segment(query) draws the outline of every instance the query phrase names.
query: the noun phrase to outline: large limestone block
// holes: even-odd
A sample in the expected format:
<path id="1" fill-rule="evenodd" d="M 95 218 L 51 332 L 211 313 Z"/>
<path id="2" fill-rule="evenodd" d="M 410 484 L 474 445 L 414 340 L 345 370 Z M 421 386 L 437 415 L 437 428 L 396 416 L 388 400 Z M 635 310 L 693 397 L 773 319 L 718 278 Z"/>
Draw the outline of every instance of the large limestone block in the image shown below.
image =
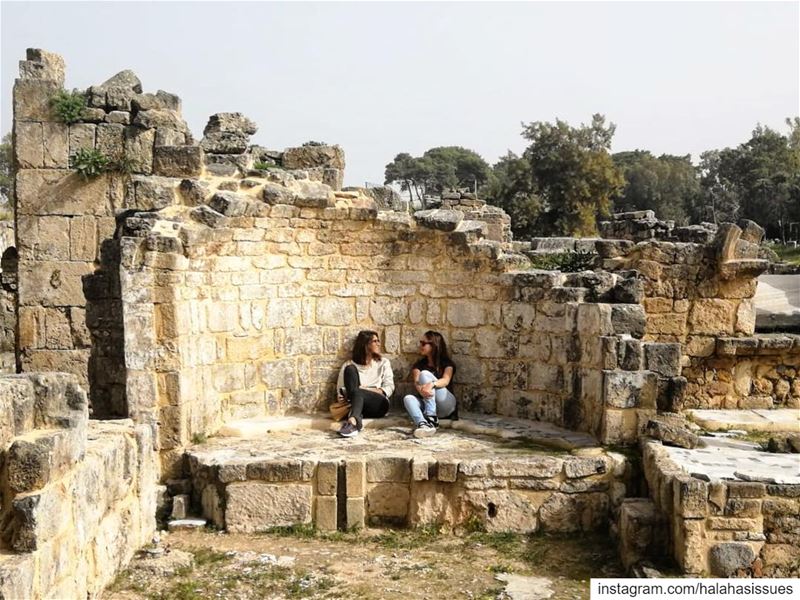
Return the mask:
<path id="1" fill-rule="evenodd" d="M 64 473 L 82 456 L 85 444 L 77 437 L 84 434 L 82 429 L 64 430 L 52 432 L 44 432 L 17 439 L 9 448 L 6 463 L 8 471 L 8 482 L 11 489 L 18 493 L 30 492 L 41 488 Z"/>
<path id="2" fill-rule="evenodd" d="M 155 129 L 143 129 L 133 126 L 124 128 L 124 149 L 125 155 L 131 162 L 131 167 L 134 172 L 148 174 L 152 173 L 153 165 L 153 155 L 155 139 Z"/>
<path id="3" fill-rule="evenodd" d="M 689 314 L 688 324 L 692 333 L 701 334 L 731 334 L 734 330 L 734 322 L 736 315 L 737 304 L 729 300 L 715 299 L 699 299 L 694 302 Z"/>
<path id="4" fill-rule="evenodd" d="M 102 123 L 97 125 L 96 134 L 96 148 L 107 157 L 113 160 L 121 158 L 124 154 L 125 127 L 123 125 L 114 123 Z"/>
<path id="5" fill-rule="evenodd" d="M 198 177 L 202 172 L 204 162 L 202 149 L 198 146 L 156 146 L 154 150 L 153 167 L 154 174 L 170 177 Z"/>
<path id="6" fill-rule="evenodd" d="M 43 166 L 46 168 L 69 168 L 69 138 L 70 126 L 63 123 L 43 123 L 43 149 L 44 153 L 43 160 Z"/>
<path id="7" fill-rule="evenodd" d="M 456 300 L 448 302 L 447 308 L 447 317 L 449 324 L 455 327 L 469 328 L 483 325 L 486 321 L 486 315 L 485 308 L 480 302 L 465 300 Z"/>
<path id="8" fill-rule="evenodd" d="M 33 80 L 51 80 L 59 85 L 63 85 L 65 77 L 65 62 L 62 56 L 55 53 L 36 48 L 28 48 L 26 51 L 26 60 L 19 62 L 20 76 L 22 79 Z"/>
<path id="9" fill-rule="evenodd" d="M 604 374 L 604 399 L 605 405 L 617 408 L 654 408 L 655 404 L 657 388 L 657 377 L 654 373 L 647 371 L 637 371 L 631 372 L 606 370 Z"/>
<path id="10" fill-rule="evenodd" d="M 371 486 L 367 494 L 366 501 L 367 518 L 370 523 L 390 520 L 396 522 L 404 522 L 407 516 L 410 496 L 408 484 L 392 483 L 378 483 Z"/>
<path id="11" fill-rule="evenodd" d="M 469 512 L 482 521 L 487 531 L 528 533 L 537 531 L 539 527 L 538 509 L 549 492 L 532 492 L 517 490 L 487 490 L 483 491 L 466 492 L 465 499 Z"/>
<path id="12" fill-rule="evenodd" d="M 235 533 L 249 533 L 266 530 L 272 527 L 311 523 L 312 516 L 312 489 L 310 485 L 294 484 L 274 484 L 258 482 L 230 483 L 226 488 L 226 501 L 225 520 L 227 531 Z"/>
<path id="13" fill-rule="evenodd" d="M 561 532 L 590 531 L 601 527 L 607 522 L 609 506 L 608 496 L 604 493 L 573 494 L 553 493 L 543 502 L 539 511 L 540 526 L 546 531 Z"/>
<path id="14" fill-rule="evenodd" d="M 14 116 L 15 120 L 30 121 L 57 121 L 58 119 L 51 110 L 50 101 L 61 89 L 61 85 L 57 81 L 38 79 L 17 79 L 14 85 L 13 96 Z"/>
<path id="15" fill-rule="evenodd" d="M 96 131 L 97 125 L 90 123 L 74 123 L 69 126 L 68 148 L 69 156 L 74 156 L 80 149 L 93 149 L 95 146 Z"/>
<path id="16" fill-rule="evenodd" d="M 371 459 L 367 461 L 367 482 L 408 482 L 410 478 L 410 463 L 408 458 L 400 457 L 382 457 Z"/>
<path id="17" fill-rule="evenodd" d="M 42 168 L 44 160 L 43 137 L 43 129 L 41 123 L 32 123 L 16 121 L 15 127 L 14 160 L 17 168 L 23 169 L 36 168 Z"/>
<path id="18" fill-rule="evenodd" d="M 115 184 L 111 177 L 102 175 L 86 181 L 76 173 L 47 169 L 22 169 L 17 172 L 16 183 L 17 210 L 19 215 L 79 216 L 86 215 L 112 216 L 113 212 L 111 202 Z"/>
<path id="19" fill-rule="evenodd" d="M 83 278 L 95 271 L 93 263 L 73 262 L 38 261 L 25 264 L 20 270 L 20 278 L 19 301 L 21 306 L 84 306 L 86 302 L 83 289 Z"/>
<path id="20" fill-rule="evenodd" d="M 44 490 L 16 496 L 12 502 L 11 511 L 12 518 L 16 525 L 11 538 L 11 547 L 18 552 L 30 552 L 35 550 L 52 538 L 69 524 L 70 513 L 62 508 L 69 505 L 69 499 L 61 486 L 48 486 Z"/>

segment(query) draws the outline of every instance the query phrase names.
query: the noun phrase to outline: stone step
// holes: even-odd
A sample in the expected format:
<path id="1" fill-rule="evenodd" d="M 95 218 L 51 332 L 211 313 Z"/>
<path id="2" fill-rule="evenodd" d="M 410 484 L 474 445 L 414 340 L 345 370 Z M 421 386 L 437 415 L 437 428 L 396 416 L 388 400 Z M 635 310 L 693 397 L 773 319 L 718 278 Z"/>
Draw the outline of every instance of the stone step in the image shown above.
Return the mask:
<path id="1" fill-rule="evenodd" d="M 457 528 L 477 519 L 490 531 L 580 531 L 606 527 L 612 510 L 625 496 L 626 457 L 598 448 L 589 436 L 562 431 L 554 426 L 493 417 L 465 418 L 442 426 L 432 438 L 414 439 L 406 419 L 375 419 L 355 438 L 342 438 L 329 428 L 338 426 L 327 419 L 324 431 L 316 418 L 275 419 L 284 430 L 260 421 L 261 436 L 213 438 L 186 451 L 192 485 L 191 504 L 216 526 L 234 532 L 252 532 L 296 524 L 312 524 L 322 531 L 389 524 L 414 526 L 436 523 Z M 533 433 L 548 446 L 532 442 Z M 236 427 L 243 431 L 255 432 L 239 423 Z M 318 428 L 296 428 L 301 424 L 312 424 Z"/>
<path id="2" fill-rule="evenodd" d="M 756 432 L 800 432 L 800 410 L 788 408 L 774 409 L 691 409 L 686 411 L 695 423 L 709 430 L 717 431 L 735 429 Z"/>

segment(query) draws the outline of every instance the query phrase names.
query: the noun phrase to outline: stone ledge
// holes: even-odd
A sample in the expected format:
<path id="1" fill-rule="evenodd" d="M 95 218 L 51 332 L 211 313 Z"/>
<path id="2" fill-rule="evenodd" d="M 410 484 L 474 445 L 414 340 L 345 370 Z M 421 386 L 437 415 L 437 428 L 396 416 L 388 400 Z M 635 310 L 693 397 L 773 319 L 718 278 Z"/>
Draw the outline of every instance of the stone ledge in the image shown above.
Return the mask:
<path id="1" fill-rule="evenodd" d="M 475 416 L 444 424 L 433 438 L 412 438 L 410 425 L 405 418 L 369 419 L 359 437 L 344 440 L 331 430 L 339 424 L 314 416 L 241 421 L 227 427 L 227 432 L 249 432 L 248 438 L 218 437 L 188 449 L 187 460 L 196 505 L 202 505 L 206 518 L 231 531 L 259 531 L 296 522 L 311 523 L 324 530 L 355 526 L 405 523 L 414 526 L 430 523 L 460 526 L 473 517 L 483 520 L 489 531 L 580 531 L 605 526 L 610 510 L 621 500 L 627 460 L 620 455 L 603 451 L 590 437 L 546 425 L 513 419 Z M 211 496 L 225 500 L 209 504 L 205 499 Z M 280 506 L 280 511 L 262 508 Z"/>

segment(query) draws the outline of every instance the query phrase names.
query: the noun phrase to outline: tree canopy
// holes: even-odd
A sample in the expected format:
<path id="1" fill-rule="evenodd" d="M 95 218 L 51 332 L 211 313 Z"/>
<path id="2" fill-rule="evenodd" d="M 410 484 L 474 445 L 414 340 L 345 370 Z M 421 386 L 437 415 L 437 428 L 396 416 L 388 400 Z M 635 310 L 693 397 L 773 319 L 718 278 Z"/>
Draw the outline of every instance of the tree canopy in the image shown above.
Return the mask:
<path id="1" fill-rule="evenodd" d="M 765 227 L 768 236 L 785 240 L 792 227 L 797 228 L 800 221 L 800 118 L 786 119 L 789 132 L 784 135 L 770 128 L 759 125 L 752 131 L 751 139 L 735 148 L 710 151 L 702 154 L 700 168 L 701 200 L 695 211 L 694 218 L 698 220 L 703 218 L 717 222 L 747 218 L 758 222 Z"/>
<path id="2" fill-rule="evenodd" d="M 425 206 L 425 196 L 439 194 L 449 189 L 460 188 L 473 189 L 483 185 L 488 179 L 490 174 L 490 167 L 476 152 L 457 146 L 445 146 L 428 149 L 421 157 L 413 157 L 407 153 L 399 153 L 392 162 L 385 166 L 385 183 L 399 182 L 402 189 L 409 191 L 413 199 L 415 194 L 421 205 Z"/>
<path id="3" fill-rule="evenodd" d="M 13 196 L 12 192 L 13 186 L 13 163 L 11 133 L 6 133 L 0 142 L 0 213 L 4 213 L 4 206 L 10 206 L 13 201 Z"/>
<path id="4" fill-rule="evenodd" d="M 624 188 L 614 200 L 614 210 L 618 212 L 637 210 L 653 210 L 659 218 L 673 220 L 679 224 L 687 224 L 691 208 L 698 200 L 700 195 L 700 185 L 696 167 L 692 164 L 690 155 L 683 156 L 663 155 L 656 157 L 648 151 L 636 150 L 617 153 L 612 156 L 615 164 L 622 171 L 625 181 Z"/>

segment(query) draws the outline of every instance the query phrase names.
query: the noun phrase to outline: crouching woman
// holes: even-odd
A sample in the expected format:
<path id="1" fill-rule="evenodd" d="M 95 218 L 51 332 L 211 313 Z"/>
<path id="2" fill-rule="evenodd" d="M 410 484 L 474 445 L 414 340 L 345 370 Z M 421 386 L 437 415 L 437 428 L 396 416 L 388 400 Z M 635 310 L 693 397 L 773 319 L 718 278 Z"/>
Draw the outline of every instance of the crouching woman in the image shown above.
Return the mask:
<path id="1" fill-rule="evenodd" d="M 404 396 L 404 405 L 415 426 L 413 434 L 416 437 L 426 437 L 434 434 L 438 425 L 438 418 L 457 418 L 457 402 L 452 390 L 456 367 L 450 358 L 445 340 L 440 333 L 428 330 L 419 341 L 419 352 L 421 357 L 412 367 L 411 378 L 414 383 L 417 394 Z"/>
<path id="2" fill-rule="evenodd" d="M 353 348 L 352 359 L 344 363 L 339 374 L 337 388 L 340 394 L 351 405 L 346 419 L 338 433 L 344 437 L 354 437 L 361 431 L 363 418 L 380 418 L 386 416 L 390 405 L 389 400 L 394 390 L 394 379 L 390 361 L 380 355 L 381 344 L 377 331 L 363 330 L 358 333 Z"/>

